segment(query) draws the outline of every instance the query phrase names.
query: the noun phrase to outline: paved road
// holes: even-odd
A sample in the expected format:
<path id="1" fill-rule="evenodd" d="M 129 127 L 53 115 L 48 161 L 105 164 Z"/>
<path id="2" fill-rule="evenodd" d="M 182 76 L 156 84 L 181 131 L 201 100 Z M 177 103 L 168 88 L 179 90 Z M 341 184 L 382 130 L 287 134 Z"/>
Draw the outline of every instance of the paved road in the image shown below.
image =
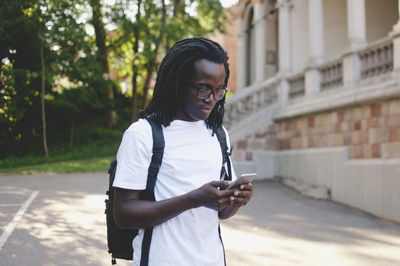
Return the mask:
<path id="1" fill-rule="evenodd" d="M 222 227 L 229 266 L 256 265 L 400 265 L 400 225 L 384 221 L 346 206 L 327 201 L 317 201 L 306 198 L 279 183 L 269 181 L 255 182 L 255 195 L 251 203 L 240 211 L 234 218 L 223 222 Z M 110 265 L 110 260 L 106 250 L 106 242 L 104 204 L 104 194 L 107 183 L 107 176 L 102 172 L 92 174 L 74 174 L 30 176 L 10 176 L 0 175 L 0 245 L 0 265 Z M 118 261 L 118 265 L 130 265 L 122 261 Z M 4 237 L 8 232 L 10 237 Z"/>

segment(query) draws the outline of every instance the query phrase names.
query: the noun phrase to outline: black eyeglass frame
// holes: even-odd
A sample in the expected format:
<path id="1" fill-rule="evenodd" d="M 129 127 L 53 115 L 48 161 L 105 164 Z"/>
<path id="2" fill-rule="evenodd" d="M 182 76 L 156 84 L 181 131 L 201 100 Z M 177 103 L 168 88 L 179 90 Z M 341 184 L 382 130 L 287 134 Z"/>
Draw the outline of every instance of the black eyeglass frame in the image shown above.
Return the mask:
<path id="1" fill-rule="evenodd" d="M 225 86 L 218 88 L 214 88 L 214 89 L 209 87 L 205 88 L 202 88 L 198 87 L 198 85 L 192 83 L 189 84 L 192 88 L 196 89 L 197 93 L 196 92 L 196 97 L 201 100 L 205 100 L 208 99 L 213 93 L 214 99 L 216 99 L 218 101 L 222 100 L 225 96 L 228 90 L 229 89 Z M 200 90 L 208 90 L 209 92 L 209 94 L 205 97 L 199 97 L 199 94 Z M 217 93 L 216 95 L 217 90 L 221 90 L 225 92 L 224 93 L 221 97 L 217 98 Z"/>

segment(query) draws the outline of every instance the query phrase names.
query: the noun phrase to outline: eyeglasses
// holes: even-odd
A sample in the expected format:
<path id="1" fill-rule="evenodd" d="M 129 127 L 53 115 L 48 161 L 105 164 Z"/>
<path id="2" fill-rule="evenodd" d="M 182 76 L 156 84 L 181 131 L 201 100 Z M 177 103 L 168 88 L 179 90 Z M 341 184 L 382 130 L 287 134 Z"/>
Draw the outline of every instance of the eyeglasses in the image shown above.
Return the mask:
<path id="1" fill-rule="evenodd" d="M 215 99 L 218 101 L 224 98 L 225 95 L 227 91 L 227 87 L 225 86 L 213 89 L 209 87 L 201 87 L 197 85 L 193 84 L 190 84 L 193 88 L 197 90 L 197 98 L 203 100 L 208 99 L 212 93 L 214 95 L 214 99 Z"/>

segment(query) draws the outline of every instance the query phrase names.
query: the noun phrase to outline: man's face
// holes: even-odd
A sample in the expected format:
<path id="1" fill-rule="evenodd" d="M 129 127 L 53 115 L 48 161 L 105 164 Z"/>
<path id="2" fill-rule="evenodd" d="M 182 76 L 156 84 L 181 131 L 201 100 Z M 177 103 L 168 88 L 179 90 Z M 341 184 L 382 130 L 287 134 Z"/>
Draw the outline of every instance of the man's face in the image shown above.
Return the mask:
<path id="1" fill-rule="evenodd" d="M 194 77 L 191 81 L 184 85 L 184 95 L 181 104 L 178 108 L 175 119 L 190 121 L 206 120 L 209 116 L 218 101 L 217 99 L 216 93 L 212 93 L 207 99 L 199 99 L 199 90 L 203 91 L 208 88 L 223 93 L 225 78 L 225 65 L 212 62 L 204 59 L 201 59 L 195 62 L 194 67 L 195 72 Z"/>

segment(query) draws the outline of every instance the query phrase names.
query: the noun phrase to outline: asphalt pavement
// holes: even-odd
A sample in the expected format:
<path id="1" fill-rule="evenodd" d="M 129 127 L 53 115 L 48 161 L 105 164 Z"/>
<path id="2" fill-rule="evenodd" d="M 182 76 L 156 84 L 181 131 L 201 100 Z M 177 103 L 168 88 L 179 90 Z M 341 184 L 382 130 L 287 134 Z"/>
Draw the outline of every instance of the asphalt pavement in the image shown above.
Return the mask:
<path id="1" fill-rule="evenodd" d="M 255 181 L 254 185 L 255 191 L 252 201 L 244 207 L 232 218 L 222 222 L 222 231 L 226 252 L 228 266 L 261 265 L 400 265 L 400 224 L 389 222 L 352 208 L 330 201 L 309 199 L 275 181 Z M 87 174 L 7 175 L 0 175 L 0 265 L 10 266 L 39 265 L 111 265 L 106 245 L 106 233 L 104 209 L 105 192 L 108 184 L 108 177 L 106 173 L 91 173 Z M 117 265 L 130 265 L 129 262 L 119 260 Z"/>

